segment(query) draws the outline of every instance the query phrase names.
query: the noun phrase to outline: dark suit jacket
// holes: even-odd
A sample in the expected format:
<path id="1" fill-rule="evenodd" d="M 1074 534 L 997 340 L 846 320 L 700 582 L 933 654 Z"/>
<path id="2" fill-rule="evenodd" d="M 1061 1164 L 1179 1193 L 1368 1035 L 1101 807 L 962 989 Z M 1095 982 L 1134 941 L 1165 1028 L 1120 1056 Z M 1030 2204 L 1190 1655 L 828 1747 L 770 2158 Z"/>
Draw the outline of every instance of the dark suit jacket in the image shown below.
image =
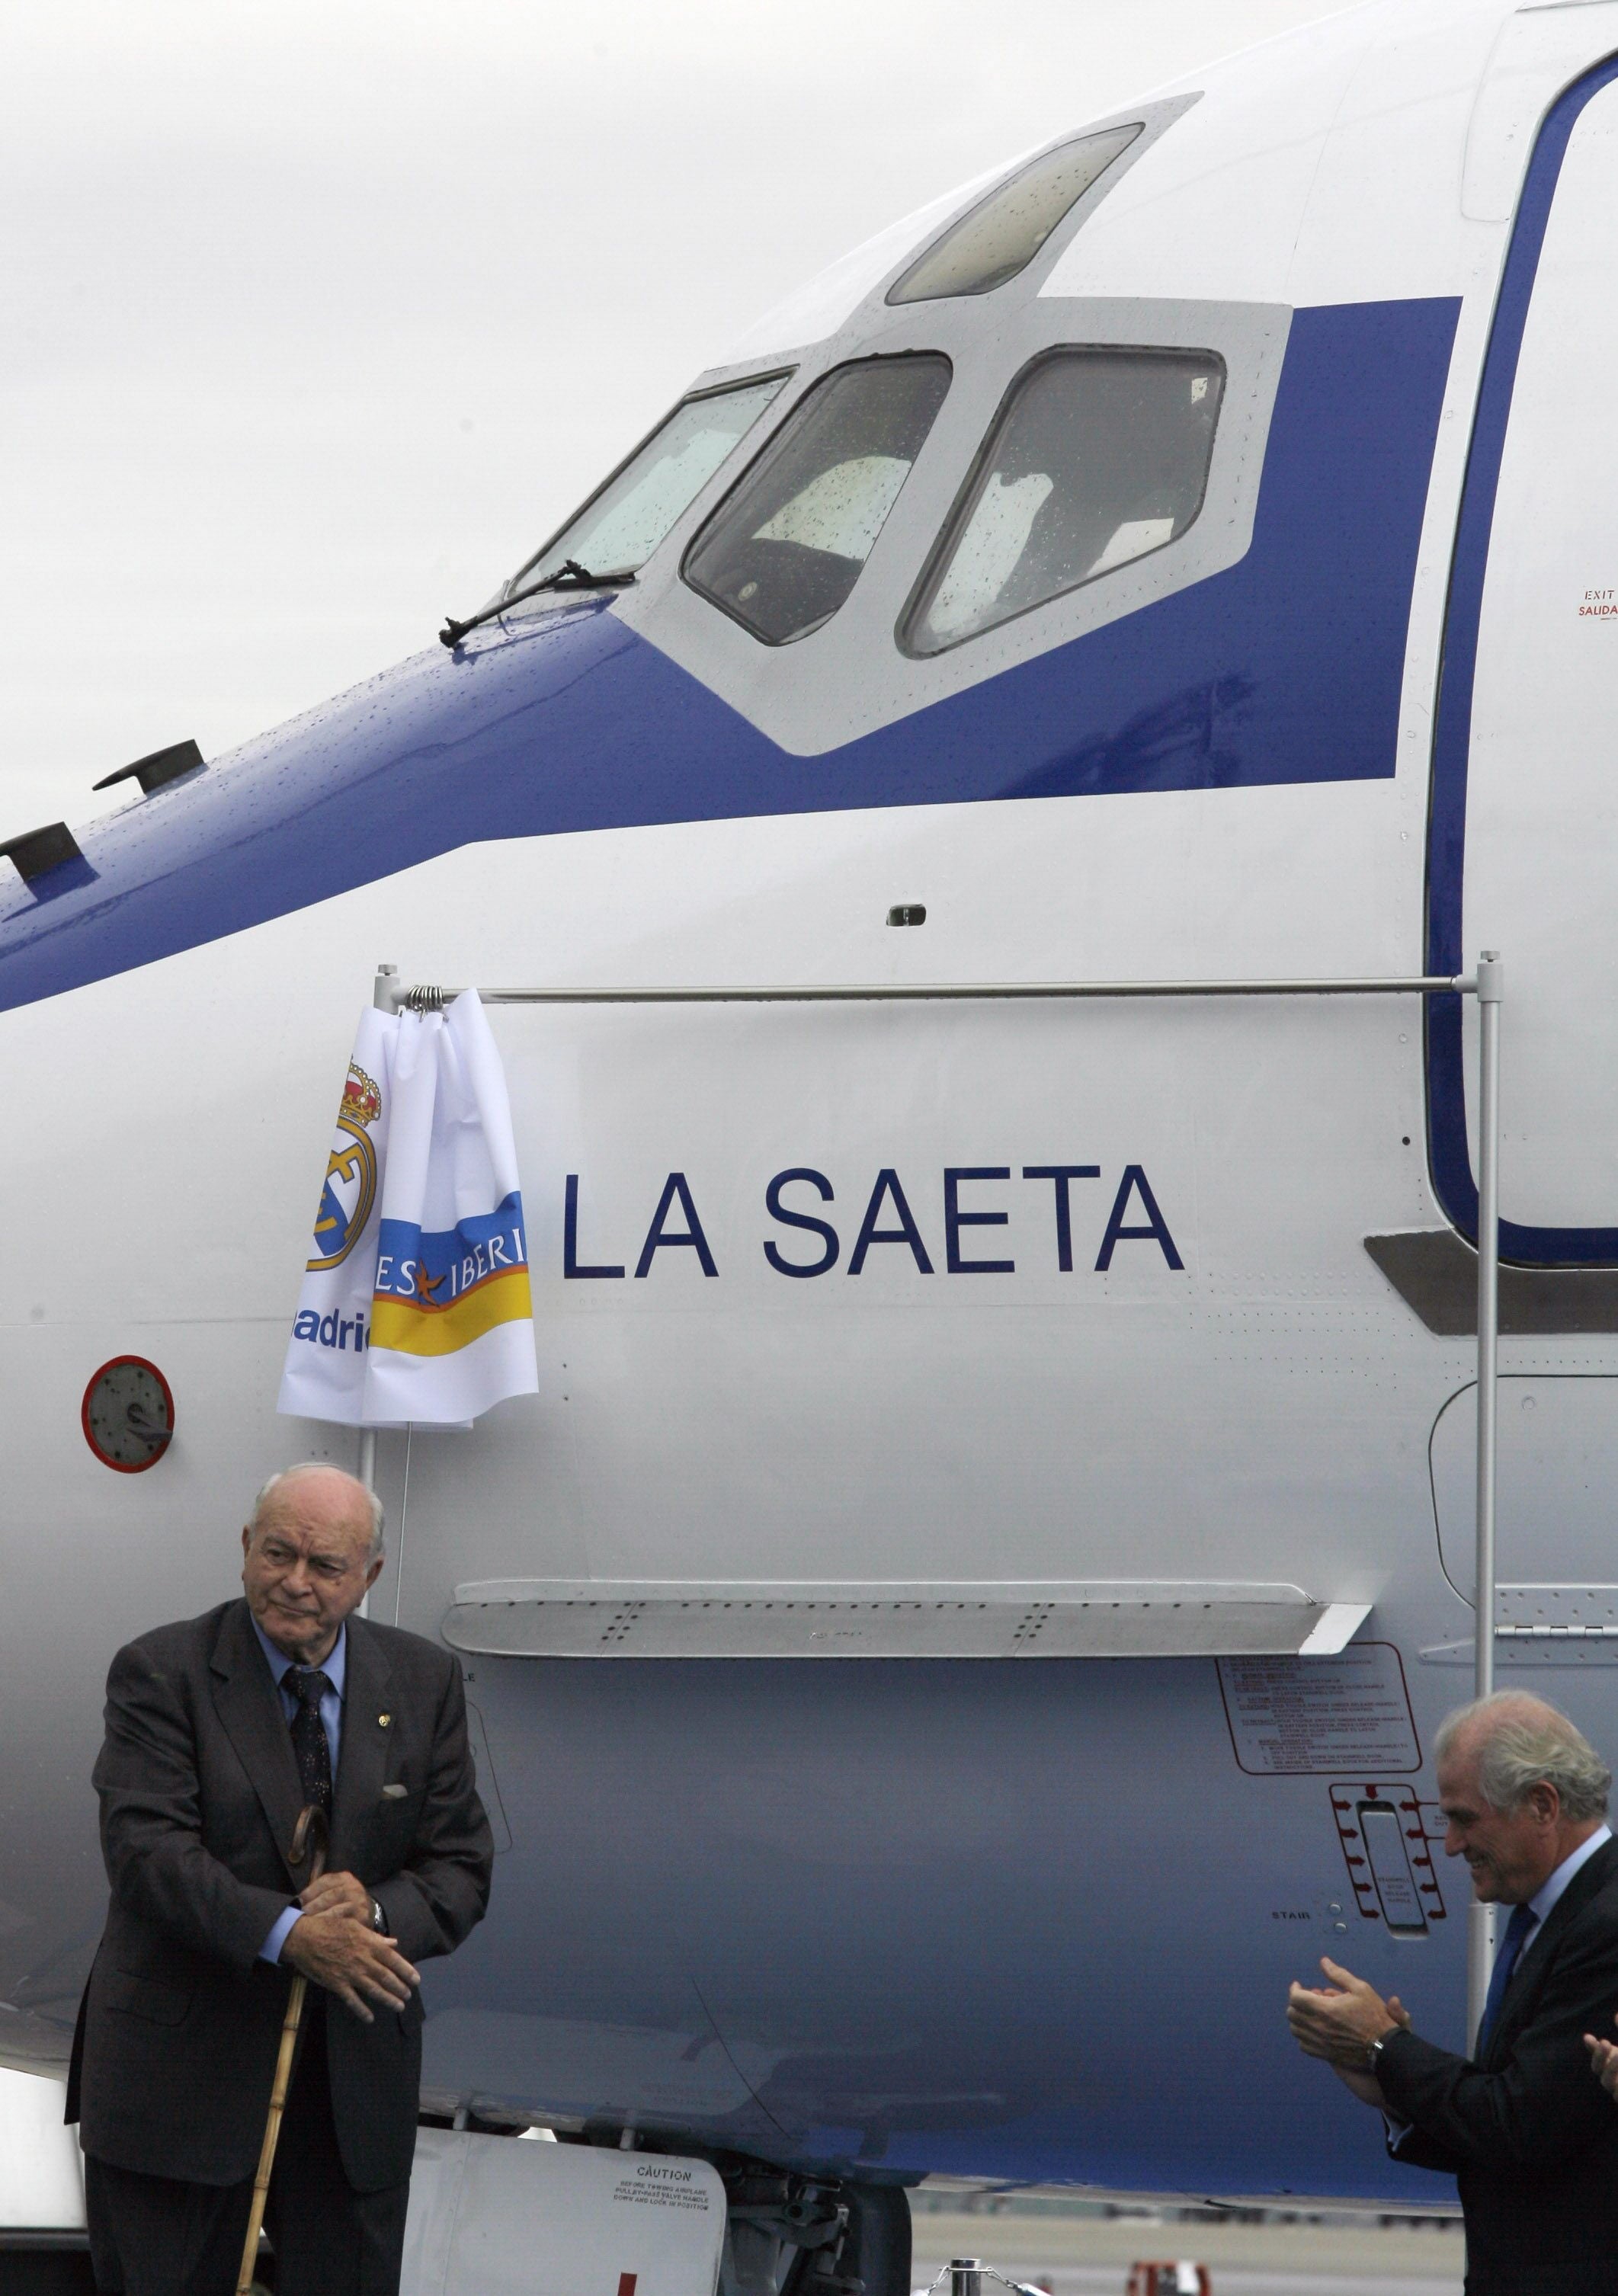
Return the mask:
<path id="1" fill-rule="evenodd" d="M 1413 2127 L 1394 2147 L 1396 2158 L 1456 2175 L 1466 2221 L 1470 2296 L 1571 2296 L 1571 2291 L 1618 2292 L 1618 2108 L 1593 2077 L 1581 2036 L 1587 2031 L 1614 2038 L 1618 2000 L 1618 1840 L 1588 1860 L 1554 1907 L 1509 1983 L 1498 2019 L 1475 2064 L 1407 2032 L 1390 2038 L 1381 2059 L 1381 2084 L 1392 2112 Z"/>
<path id="2" fill-rule="evenodd" d="M 94 1772 L 112 1903 L 80 2012 L 67 2103 L 86 2152 L 123 2169 L 218 2185 L 251 2177 L 257 2166 L 291 1972 L 258 1959 L 260 1947 L 300 1884 L 285 1860 L 302 1798 L 284 1710 L 242 1598 L 196 1619 L 156 1629 L 119 1651 L 109 1672 L 105 1742 Z M 329 1866 L 355 1872 L 380 1903 L 402 1953 L 415 1963 L 455 1950 L 486 1910 L 492 1855 L 491 1834 L 475 1788 L 459 1664 L 423 1638 L 351 1616 Z M 358 2191 L 380 2190 L 410 2175 L 418 2111 L 422 2015 L 419 1996 L 400 2013 L 379 2007 L 367 2027 L 330 1996 L 324 2000 L 333 2112 L 345 2174 Z"/>

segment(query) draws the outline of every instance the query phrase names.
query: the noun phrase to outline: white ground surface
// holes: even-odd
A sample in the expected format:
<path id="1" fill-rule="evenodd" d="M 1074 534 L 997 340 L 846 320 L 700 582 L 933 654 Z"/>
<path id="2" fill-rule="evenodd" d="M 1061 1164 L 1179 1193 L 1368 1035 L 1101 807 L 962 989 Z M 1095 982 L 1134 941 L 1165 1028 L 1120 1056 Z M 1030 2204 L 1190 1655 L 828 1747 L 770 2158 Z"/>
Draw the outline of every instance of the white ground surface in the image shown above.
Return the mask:
<path id="1" fill-rule="evenodd" d="M 60 2081 L 0 2069 L 0 2225 L 45 2229 L 84 2225 L 82 2171 L 76 2135 L 62 2124 L 64 2086 Z"/>
<path id="2" fill-rule="evenodd" d="M 1209 2267 L 1213 2296 L 1461 2296 L 1465 2245 L 1458 2225 L 1379 2227 L 1374 2220 L 1347 2225 L 1190 2224 L 1016 2214 L 935 2215 L 922 2206 L 915 2216 L 913 2285 L 924 2291 L 951 2256 L 974 2255 L 1012 2279 L 1041 2286 L 1052 2296 L 1123 2296 L 1129 2267 L 1136 2259 L 1193 2259 Z M 1006 2296 L 990 2281 L 984 2296 Z"/>

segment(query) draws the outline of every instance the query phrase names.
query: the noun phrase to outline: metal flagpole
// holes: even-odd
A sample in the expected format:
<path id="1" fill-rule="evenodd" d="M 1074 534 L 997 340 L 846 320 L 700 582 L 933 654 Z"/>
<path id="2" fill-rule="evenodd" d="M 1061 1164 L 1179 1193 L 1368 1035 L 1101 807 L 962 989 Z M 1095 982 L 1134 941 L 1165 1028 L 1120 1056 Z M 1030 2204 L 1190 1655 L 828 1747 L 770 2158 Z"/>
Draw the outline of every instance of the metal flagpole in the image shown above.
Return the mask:
<path id="1" fill-rule="evenodd" d="M 1482 1699 L 1493 1693 L 1496 1597 L 1496 1519 L 1498 1447 L 1499 1025 L 1504 970 L 1498 952 L 1483 951 L 1476 967 L 1480 1054 L 1478 1114 L 1478 1232 L 1476 1474 L 1474 1580 L 1474 1697 Z M 1494 1955 L 1494 1907 L 1474 1900 L 1469 1910 L 1467 2009 L 1468 2048 L 1474 2045 L 1485 2005 Z"/>
<path id="2" fill-rule="evenodd" d="M 359 1480 L 368 1489 L 374 1489 L 376 1465 L 377 1438 L 375 1428 L 365 1427 L 360 1430 L 357 1473 Z M 395 964 L 379 964 L 374 986 L 373 1007 L 390 1013 L 396 1009 L 394 999 L 398 985 L 398 969 Z M 362 1618 L 369 1615 L 369 1592 L 359 1605 Z"/>
<path id="3" fill-rule="evenodd" d="M 653 984 L 612 987 L 480 987 L 478 992 L 484 1006 L 634 1004 L 1030 1001 L 1157 998 L 1161 999 L 1458 993 L 1473 994 L 1475 982 L 1464 975 L 1420 975 L 1205 980 L 1023 981 L 1019 982 L 760 984 L 682 986 Z M 436 1011 L 464 992 L 463 988 L 391 982 L 384 1002 L 379 976 L 378 1004 L 384 1010 Z"/>

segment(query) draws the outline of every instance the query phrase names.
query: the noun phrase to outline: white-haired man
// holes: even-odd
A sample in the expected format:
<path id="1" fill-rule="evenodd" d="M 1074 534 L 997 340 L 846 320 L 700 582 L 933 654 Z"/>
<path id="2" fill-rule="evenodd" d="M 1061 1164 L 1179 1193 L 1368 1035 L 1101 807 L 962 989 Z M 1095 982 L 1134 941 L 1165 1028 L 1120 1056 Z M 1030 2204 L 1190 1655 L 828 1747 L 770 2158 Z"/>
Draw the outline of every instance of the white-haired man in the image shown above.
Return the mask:
<path id="1" fill-rule="evenodd" d="M 79 2013 L 67 2114 L 81 2123 L 92 2258 L 102 2296 L 229 2296 L 234 2286 L 292 1969 L 313 1981 L 267 2211 L 281 2296 L 381 2296 L 398 2288 L 419 2095 L 422 2022 L 416 1962 L 454 1950 L 484 1914 L 492 1841 L 475 1786 L 458 1664 L 435 1644 L 353 1615 L 382 1564 L 382 1510 L 365 1486 L 331 1466 L 308 1462 L 270 1479 L 242 1535 L 244 1598 L 144 1636 L 117 1653 L 109 1674 L 105 1741 L 94 1771 L 111 1897 L 106 1928 Z M 300 1808 L 328 1812 L 331 1870 L 300 1890 L 287 1855 Z"/>
<path id="2" fill-rule="evenodd" d="M 1618 2005 L 1618 1849 L 1605 1821 L 1612 1774 L 1573 1724 L 1541 1699 L 1508 1691 L 1458 1710 L 1441 1726 L 1434 1750 L 1447 1854 L 1466 1859 L 1478 1899 L 1511 1906 L 1472 2058 L 1449 2052 L 1417 2034 L 1403 2006 L 1328 1960 L 1326 1988 L 1291 1988 L 1287 2022 L 1306 2054 L 1327 2061 L 1356 2096 L 1386 2114 L 1389 2148 L 1399 2160 L 1456 2175 L 1466 2223 L 1469 2296 L 1565 2296 L 1573 2289 L 1618 2292 L 1618 2120 L 1588 2072 L 1584 2035 L 1606 2026 Z"/>

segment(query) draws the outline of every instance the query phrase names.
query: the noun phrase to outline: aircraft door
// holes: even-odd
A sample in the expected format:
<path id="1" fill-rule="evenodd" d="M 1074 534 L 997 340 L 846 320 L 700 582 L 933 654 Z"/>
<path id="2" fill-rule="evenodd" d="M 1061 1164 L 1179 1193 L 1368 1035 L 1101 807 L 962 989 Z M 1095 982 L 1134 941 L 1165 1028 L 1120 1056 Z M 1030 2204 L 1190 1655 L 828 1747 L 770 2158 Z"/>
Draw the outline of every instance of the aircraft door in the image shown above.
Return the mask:
<path id="1" fill-rule="evenodd" d="M 1499 1582 L 1506 1596 L 1524 1587 L 1565 1588 L 1618 1623 L 1618 1520 L 1609 1465 L 1618 1431 L 1618 1382 L 1607 1376 L 1507 1374 L 1499 1382 Z M 1431 1439 L 1430 1466 L 1441 1564 L 1456 1591 L 1470 1603 L 1474 1584 L 1476 1387 L 1469 1382 L 1448 1400 L 1437 1417 Z M 1501 1614 L 1514 1614 L 1508 1600 Z"/>
<path id="2" fill-rule="evenodd" d="M 1481 947 L 1499 947 L 1507 961 L 1503 1081 L 1502 1242 L 1508 1258 L 1545 1265 L 1618 1262 L 1618 988 L 1611 963 L 1618 836 L 1618 447 L 1610 396 L 1618 358 L 1618 62 L 1607 62 L 1557 101 L 1529 164 L 1486 363 L 1458 536 L 1435 752 L 1429 953 L 1433 972 L 1469 966 Z M 1429 1021 L 1433 1168 L 1448 1210 L 1468 1231 L 1475 1225 L 1475 1013 L 1440 998 Z"/>

